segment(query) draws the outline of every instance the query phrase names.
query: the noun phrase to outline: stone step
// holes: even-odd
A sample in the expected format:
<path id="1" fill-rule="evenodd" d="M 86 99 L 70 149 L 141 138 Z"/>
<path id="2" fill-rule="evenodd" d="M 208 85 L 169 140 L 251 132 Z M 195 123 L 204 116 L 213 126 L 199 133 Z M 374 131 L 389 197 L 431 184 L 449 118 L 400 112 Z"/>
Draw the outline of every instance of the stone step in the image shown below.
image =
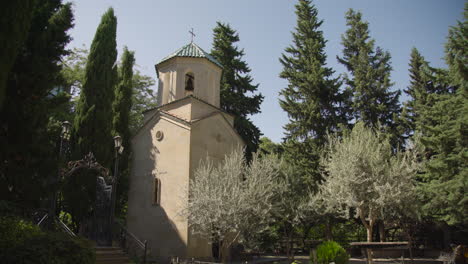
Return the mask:
<path id="1" fill-rule="evenodd" d="M 131 264 L 132 262 L 129 258 L 120 248 L 116 247 L 97 247 L 95 248 L 96 252 L 96 264 Z"/>

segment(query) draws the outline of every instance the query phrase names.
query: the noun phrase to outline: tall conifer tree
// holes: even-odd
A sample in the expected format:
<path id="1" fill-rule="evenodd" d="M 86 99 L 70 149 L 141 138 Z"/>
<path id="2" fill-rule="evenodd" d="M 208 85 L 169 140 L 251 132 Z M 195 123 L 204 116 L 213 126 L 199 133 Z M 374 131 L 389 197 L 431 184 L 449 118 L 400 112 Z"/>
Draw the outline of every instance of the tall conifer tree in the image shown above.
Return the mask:
<path id="1" fill-rule="evenodd" d="M 47 180 L 56 169 L 57 159 L 57 152 L 55 147 L 58 137 L 53 131 L 49 131 L 47 126 L 51 113 L 68 101 L 69 97 L 61 93 L 55 93 L 57 87 L 61 85 L 60 71 L 62 67 L 61 60 L 68 52 L 65 48 L 71 39 L 67 32 L 73 25 L 73 15 L 70 3 L 64 4 L 59 0 L 34 1 L 33 6 L 25 6 L 25 8 L 32 8 L 31 23 L 24 40 L 21 44 L 7 77 L 4 104 L 0 112 L 0 200 L 18 201 L 25 207 L 38 207 L 41 199 L 48 195 L 46 191 L 50 190 L 50 184 Z M 24 14 L 10 13 L 20 19 L 24 18 Z M 23 21 L 17 21 L 20 25 Z"/>
<path id="2" fill-rule="evenodd" d="M 9 72 L 15 61 L 16 57 L 28 34 L 32 16 L 35 0 L 18 0 L 16 1 L 4 1 L 0 6 L 0 47 L 3 47 L 0 50 L 0 75 L 0 109 L 1 109 L 5 95 L 6 85 Z"/>
<path id="3" fill-rule="evenodd" d="M 467 71 L 468 59 L 468 2 L 465 3 L 464 22 L 459 22 L 457 26 L 450 29 L 446 50 L 446 60 L 449 67 L 448 78 L 451 84 L 446 91 L 431 94 L 430 97 L 433 103 L 425 107 L 420 118 L 426 121 L 422 127 L 422 141 L 426 149 L 426 156 L 428 160 L 425 173 L 422 178 L 422 186 L 425 211 L 430 215 L 451 225 L 461 224 L 468 225 L 468 200 L 466 195 L 468 191 L 468 162 L 466 157 L 468 149 L 468 76 Z"/>
<path id="4" fill-rule="evenodd" d="M 398 100 L 400 93 L 399 91 L 391 91 L 390 89 L 393 84 L 390 79 L 390 73 L 392 69 L 390 62 L 391 57 L 389 52 L 384 51 L 379 47 L 375 47 L 375 40 L 371 39 L 369 32 L 368 23 L 362 20 L 362 14 L 351 9 L 346 14 L 346 18 L 348 29 L 342 37 L 343 51 L 343 57 L 337 57 L 339 62 L 345 66 L 350 74 L 346 79 L 348 89 L 352 91 L 352 118 L 363 121 L 367 125 L 375 127 L 379 124 L 383 125 L 394 137 L 394 142 L 399 136 L 397 131 L 397 125 L 395 121 L 400 111 L 400 106 Z"/>
<path id="5" fill-rule="evenodd" d="M 129 166 L 129 158 L 131 151 L 130 146 L 130 126 L 129 122 L 130 118 L 130 112 L 132 107 L 133 85 L 133 68 L 135 61 L 134 52 L 130 51 L 125 46 L 122 56 L 122 64 L 119 73 L 119 83 L 115 90 L 115 98 L 113 104 L 113 130 L 115 135 L 120 135 L 122 138 L 122 145 L 124 148 L 119 161 L 119 172 L 121 170 L 118 187 L 118 204 L 121 205 L 126 201 L 126 195 L 128 186 Z"/>
<path id="6" fill-rule="evenodd" d="M 250 75 L 251 70 L 243 59 L 244 53 L 244 49 L 240 50 L 234 44 L 239 41 L 239 34 L 228 25 L 217 21 L 217 24 L 213 31 L 214 32 L 213 47 L 210 54 L 219 61 L 223 67 L 223 71 L 221 81 L 220 94 L 221 108 L 225 111 L 235 116 L 234 126 L 247 145 L 247 156 L 250 157 L 251 152 L 256 152 L 260 141 L 261 132 L 252 122 L 249 118 L 249 116 L 260 112 L 260 105 L 264 98 L 260 93 L 256 93 L 258 88 L 259 84 L 252 84 L 253 79 Z"/>
<path id="7" fill-rule="evenodd" d="M 411 54 L 409 66 L 410 84 L 404 91 L 409 97 L 408 101 L 405 102 L 400 120 L 405 128 L 405 133 L 409 138 L 417 131 L 421 132 L 421 129 L 426 120 L 421 117 L 422 112 L 429 107 L 433 105 L 431 94 L 440 94 L 445 93 L 450 89 L 448 83 L 446 70 L 434 68 L 430 67 L 429 63 L 423 57 L 416 48 L 413 48 Z"/>
<path id="8" fill-rule="evenodd" d="M 416 123 L 419 119 L 420 114 L 422 106 L 425 104 L 428 95 L 427 86 L 429 83 L 429 77 L 426 73 L 428 69 L 428 64 L 423 57 L 416 48 L 413 48 L 411 52 L 409 65 L 410 85 L 403 91 L 409 96 L 409 100 L 404 103 L 401 122 L 402 121 L 405 128 L 405 134 L 409 137 L 413 135 L 416 128 Z"/>
<path id="9" fill-rule="evenodd" d="M 337 78 L 332 77 L 334 71 L 326 65 L 326 55 L 324 51 L 326 42 L 323 36 L 323 32 L 319 29 L 323 21 L 319 20 L 317 16 L 318 12 L 315 6 L 308 0 L 300 0 L 296 7 L 297 23 L 296 30 L 293 34 L 293 44 L 285 49 L 285 53 L 280 59 L 283 69 L 279 76 L 289 81 L 288 87 L 281 90 L 280 106 L 286 111 L 289 117 L 289 122 L 285 127 L 286 132 L 285 145 L 286 154 L 295 163 L 304 170 L 302 174 L 306 177 L 306 181 L 310 184 L 321 178 L 318 168 L 319 150 L 325 142 L 327 133 L 336 131 L 339 124 L 345 122 L 338 107 L 341 100 L 339 92 L 340 83 Z"/>
<path id="10" fill-rule="evenodd" d="M 73 129 L 74 133 L 73 137 L 78 154 L 82 157 L 91 151 L 99 163 L 105 167 L 111 166 L 113 155 L 112 126 L 112 104 L 114 96 L 114 86 L 116 82 L 117 75 L 116 60 L 117 55 L 116 44 L 116 34 L 117 20 L 111 7 L 102 17 L 91 45 L 88 59 L 85 70 L 85 77 L 77 108 Z"/>

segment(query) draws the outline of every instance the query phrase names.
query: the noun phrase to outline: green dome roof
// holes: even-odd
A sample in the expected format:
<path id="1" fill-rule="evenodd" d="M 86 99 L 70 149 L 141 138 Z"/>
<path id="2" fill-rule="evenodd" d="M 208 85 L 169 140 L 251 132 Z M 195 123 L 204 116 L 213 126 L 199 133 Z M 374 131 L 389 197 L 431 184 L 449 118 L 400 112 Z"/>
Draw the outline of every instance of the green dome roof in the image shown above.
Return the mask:
<path id="1" fill-rule="evenodd" d="M 197 45 L 192 42 L 188 44 L 179 49 L 173 53 L 166 57 L 156 64 L 156 66 L 172 58 L 177 57 L 186 57 L 201 58 L 205 58 L 220 67 L 223 68 L 221 64 L 213 57 L 208 53 L 206 52 Z"/>

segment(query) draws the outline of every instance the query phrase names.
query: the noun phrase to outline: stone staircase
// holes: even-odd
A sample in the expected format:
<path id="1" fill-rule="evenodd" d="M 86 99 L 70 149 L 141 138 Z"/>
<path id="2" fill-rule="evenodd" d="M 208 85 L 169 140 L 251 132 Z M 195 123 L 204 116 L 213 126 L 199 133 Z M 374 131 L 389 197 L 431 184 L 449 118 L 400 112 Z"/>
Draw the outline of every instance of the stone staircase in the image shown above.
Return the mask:
<path id="1" fill-rule="evenodd" d="M 120 248 L 116 247 L 96 247 L 96 264 L 130 264 L 135 263 L 129 259 L 129 258 Z"/>

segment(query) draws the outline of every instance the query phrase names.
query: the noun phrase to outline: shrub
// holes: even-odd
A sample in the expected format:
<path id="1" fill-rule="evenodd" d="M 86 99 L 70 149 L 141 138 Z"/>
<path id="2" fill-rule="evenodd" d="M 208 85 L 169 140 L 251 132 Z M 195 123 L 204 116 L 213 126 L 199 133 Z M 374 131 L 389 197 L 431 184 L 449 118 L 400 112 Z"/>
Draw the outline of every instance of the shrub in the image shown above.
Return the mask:
<path id="1" fill-rule="evenodd" d="M 30 222 L 14 217 L 0 217 L 0 258 L 4 264 L 34 264 L 93 264 L 95 260 L 95 254 L 91 243 L 87 240 L 80 238 L 70 238 L 66 233 L 46 232 L 42 231 L 35 225 Z"/>
<path id="2" fill-rule="evenodd" d="M 318 246 L 317 249 L 317 260 L 319 264 L 328 264 L 332 262 L 336 264 L 347 264 L 349 260 L 349 256 L 343 248 L 337 243 L 333 241 L 326 241 Z"/>

